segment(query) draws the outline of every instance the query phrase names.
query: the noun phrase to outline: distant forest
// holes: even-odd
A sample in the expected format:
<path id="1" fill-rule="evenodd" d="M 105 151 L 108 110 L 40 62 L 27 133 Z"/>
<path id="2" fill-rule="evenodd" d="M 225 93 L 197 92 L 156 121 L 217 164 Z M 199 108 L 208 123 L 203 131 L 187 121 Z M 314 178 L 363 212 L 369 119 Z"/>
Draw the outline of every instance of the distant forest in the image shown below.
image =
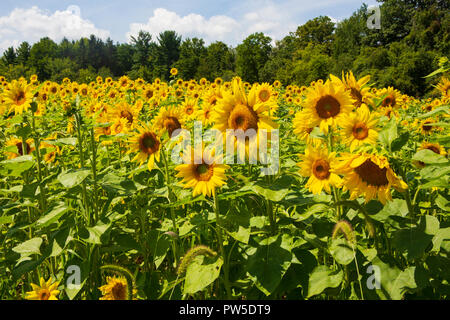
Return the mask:
<path id="1" fill-rule="evenodd" d="M 26 42 L 21 43 L 19 47 L 7 49 L 0 60 L 0 74 L 10 80 L 37 74 L 40 80 L 50 80 L 58 82 L 67 77 L 80 83 L 93 81 L 97 76 L 116 78 L 127 74 L 131 79 L 141 78 L 149 82 L 157 78 L 168 81 L 171 67 L 179 69 L 179 76 L 185 80 L 205 78 L 212 80 L 218 77 L 228 80 L 237 75 L 250 82 L 272 82 L 277 79 L 286 84 L 306 85 L 315 80 L 327 77 L 330 73 L 341 75 L 342 71 L 352 70 L 356 76 L 371 75 L 371 82 L 380 87 L 392 86 L 412 96 L 430 95 L 437 78 L 423 78 L 437 68 L 439 57 L 450 56 L 450 0 L 379 0 L 381 12 L 381 29 L 368 29 L 367 20 L 371 14 L 365 4 L 346 19 L 335 24 L 327 16 L 320 16 L 300 26 L 273 46 L 272 39 L 261 33 L 253 33 L 234 48 L 219 41 L 207 45 L 199 38 L 184 39 L 174 31 L 164 31 L 155 39 L 147 32 L 142 31 L 128 43 L 114 43 L 110 38 L 105 41 L 93 36 L 75 41 L 64 39 L 58 44 L 47 37 L 32 45 Z"/>

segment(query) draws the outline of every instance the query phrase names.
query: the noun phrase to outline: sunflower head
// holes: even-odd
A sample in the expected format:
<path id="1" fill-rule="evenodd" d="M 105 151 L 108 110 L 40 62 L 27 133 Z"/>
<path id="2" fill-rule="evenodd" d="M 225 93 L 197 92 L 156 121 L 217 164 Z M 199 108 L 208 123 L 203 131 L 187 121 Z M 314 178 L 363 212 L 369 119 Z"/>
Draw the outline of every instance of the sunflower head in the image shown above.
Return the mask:
<path id="1" fill-rule="evenodd" d="M 103 295 L 99 300 L 129 300 L 128 293 L 128 283 L 124 277 L 117 277 L 115 276 L 111 277 L 107 276 L 107 283 L 99 288 Z"/>
<path id="2" fill-rule="evenodd" d="M 35 284 L 31 284 L 33 290 L 28 292 L 26 292 L 26 297 L 24 297 L 28 300 L 58 300 L 57 297 L 58 296 L 60 292 L 57 288 L 59 284 L 59 281 L 53 282 L 52 284 L 52 279 L 50 278 L 47 282 L 43 279 L 45 278 L 40 278 L 40 284 L 38 285 Z"/>

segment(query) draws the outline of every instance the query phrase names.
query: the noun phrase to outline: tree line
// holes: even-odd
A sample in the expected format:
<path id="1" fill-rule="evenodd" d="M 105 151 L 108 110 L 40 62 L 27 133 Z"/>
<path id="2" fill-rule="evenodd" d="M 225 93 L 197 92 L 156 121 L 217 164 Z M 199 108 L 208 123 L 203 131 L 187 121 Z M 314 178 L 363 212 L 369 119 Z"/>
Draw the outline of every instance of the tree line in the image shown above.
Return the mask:
<path id="1" fill-rule="evenodd" d="M 272 82 L 279 79 L 282 83 L 293 83 L 306 86 L 312 81 L 325 78 L 331 73 L 339 75 L 344 71 L 352 70 L 359 77 L 370 74 L 373 83 L 381 87 L 393 86 L 405 93 L 415 96 L 422 96 L 431 92 L 435 79 L 423 78 L 437 68 L 439 57 L 450 55 L 450 2 L 443 0 L 376 0 L 380 3 L 381 19 L 381 29 L 370 29 L 366 26 L 370 13 L 366 5 L 362 6 L 349 17 L 336 24 L 327 16 L 320 16 L 305 23 L 274 44 L 271 38 L 261 33 L 253 33 L 234 48 L 220 41 L 206 45 L 202 38 L 183 38 L 174 31 L 163 31 L 154 40 L 149 32 L 142 31 L 128 43 L 114 43 L 110 38 L 105 41 L 94 36 L 70 41 L 64 38 L 59 44 L 47 37 L 32 45 L 24 41 L 17 48 L 9 47 L 0 60 L 0 74 L 12 79 L 37 74 L 40 80 L 62 81 L 66 77 L 79 82 L 91 82 L 98 76 L 116 78 L 126 74 L 133 79 L 142 78 L 148 82 L 157 78 L 168 81 L 172 67 L 179 69 L 179 76 L 185 80 L 205 78 L 211 81 L 218 77 L 228 80 L 237 75 L 250 82 Z"/>

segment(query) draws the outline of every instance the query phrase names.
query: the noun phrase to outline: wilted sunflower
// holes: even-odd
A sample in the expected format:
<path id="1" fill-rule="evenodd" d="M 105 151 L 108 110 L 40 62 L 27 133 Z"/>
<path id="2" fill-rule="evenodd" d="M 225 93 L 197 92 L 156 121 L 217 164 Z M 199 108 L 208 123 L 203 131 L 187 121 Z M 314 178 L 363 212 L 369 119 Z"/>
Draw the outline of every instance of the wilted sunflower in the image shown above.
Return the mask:
<path id="1" fill-rule="evenodd" d="M 178 171 L 175 177 L 184 178 L 181 182 L 184 186 L 184 188 L 193 188 L 193 198 L 202 193 L 205 196 L 215 196 L 215 189 L 226 184 L 227 177 L 225 173 L 229 166 L 221 163 L 221 157 L 215 156 L 213 151 L 206 155 L 202 146 L 202 154 L 197 156 L 200 158 L 196 160 L 193 148 L 189 148 L 183 154 L 183 164 L 179 165 L 174 169 Z M 194 162 L 202 162 L 198 164 Z"/>
<path id="2" fill-rule="evenodd" d="M 158 162 L 160 159 L 160 150 L 161 144 L 159 138 L 156 133 L 151 130 L 148 125 L 144 124 L 143 126 L 138 126 L 137 128 L 138 132 L 133 135 L 129 140 L 130 145 L 127 154 L 133 153 L 137 152 L 136 156 L 131 160 L 141 163 L 138 165 L 142 165 L 146 161 L 148 161 L 148 168 L 151 172 L 152 168 L 153 170 L 155 158 Z"/>
<path id="3" fill-rule="evenodd" d="M 346 114 L 352 111 L 354 102 L 349 93 L 343 86 L 332 84 L 334 83 L 328 80 L 323 84 L 319 81 L 313 86 L 309 88 L 306 94 L 305 107 L 305 112 L 307 116 L 311 121 L 311 126 L 318 126 L 323 133 L 327 134 L 330 126 L 335 127 L 339 124 Z"/>
<path id="4" fill-rule="evenodd" d="M 128 285 L 126 279 L 123 277 L 118 277 L 114 276 L 112 277 L 108 276 L 106 280 L 107 280 L 107 284 L 100 287 L 99 288 L 103 295 L 99 300 L 129 300 L 128 293 Z"/>
<path id="5" fill-rule="evenodd" d="M 383 156 L 368 154 L 353 154 L 343 155 L 341 162 L 337 171 L 344 175 L 344 190 L 349 190 L 351 200 L 358 198 L 360 196 L 364 196 L 366 203 L 373 199 L 377 199 L 384 204 L 392 199 L 391 192 L 391 187 L 394 187 L 397 191 L 402 192 L 408 188 L 407 184 L 396 175 L 390 167 L 387 158 Z"/>
<path id="6" fill-rule="evenodd" d="M 58 300 L 57 297 L 60 292 L 57 288 L 59 284 L 59 280 L 53 283 L 51 278 L 46 282 L 41 276 L 40 281 L 40 285 L 32 284 L 31 285 L 33 290 L 28 292 L 26 292 L 26 296 L 25 299 L 30 300 Z"/>
<path id="7" fill-rule="evenodd" d="M 377 143 L 378 133 L 377 127 L 378 120 L 373 113 L 372 115 L 366 105 L 361 105 L 356 111 L 351 113 L 344 117 L 340 125 L 343 129 L 342 130 L 342 138 L 344 143 L 350 146 L 350 151 L 352 152 L 358 147 L 364 144 L 371 144 L 373 145 Z"/>
<path id="8" fill-rule="evenodd" d="M 32 87 L 25 81 L 14 80 L 4 89 L 6 89 L 3 94 L 4 105 L 8 108 L 8 112 L 15 112 L 15 114 L 21 114 L 26 111 L 31 107 L 31 103 L 33 98 Z"/>
<path id="9" fill-rule="evenodd" d="M 305 177 L 309 177 L 309 179 L 305 186 L 311 192 L 314 194 L 320 194 L 323 189 L 330 194 L 331 190 L 330 185 L 336 187 L 340 187 L 342 183 L 342 179 L 334 172 L 335 168 L 338 163 L 335 157 L 336 153 L 328 153 L 327 149 L 323 148 L 316 148 L 309 146 L 305 151 L 305 155 L 300 155 L 301 162 L 297 165 L 301 168 L 300 171 L 301 175 Z"/>
<path id="10" fill-rule="evenodd" d="M 183 112 L 181 109 L 174 106 L 169 106 L 167 107 L 162 107 L 159 111 L 157 115 L 153 120 L 153 125 L 156 131 L 162 136 L 166 131 L 171 139 L 173 133 L 177 130 L 182 128 L 184 124 L 184 119 Z"/>

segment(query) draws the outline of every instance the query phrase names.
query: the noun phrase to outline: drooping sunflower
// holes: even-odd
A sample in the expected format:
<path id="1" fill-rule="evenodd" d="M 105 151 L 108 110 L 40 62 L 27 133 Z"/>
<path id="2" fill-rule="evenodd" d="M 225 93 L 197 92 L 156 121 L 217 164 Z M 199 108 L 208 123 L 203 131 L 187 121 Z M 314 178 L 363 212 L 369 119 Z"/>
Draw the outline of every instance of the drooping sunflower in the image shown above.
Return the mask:
<path id="1" fill-rule="evenodd" d="M 138 161 L 140 166 L 147 160 L 148 169 L 151 171 L 153 169 L 155 160 L 160 161 L 160 155 L 161 143 L 157 134 L 146 124 L 137 127 L 138 132 L 133 135 L 129 140 L 129 149 L 126 154 L 128 154 L 137 152 L 136 156 L 131 161 Z"/>
<path id="2" fill-rule="evenodd" d="M 311 135 L 312 131 L 316 127 L 311 124 L 311 121 L 306 113 L 302 111 L 298 111 L 295 115 L 295 116 L 293 120 L 293 128 L 294 128 L 293 132 L 297 135 L 300 140 L 304 141 L 308 144 L 314 144 L 320 142 L 321 140 L 316 138 L 312 138 Z"/>
<path id="3" fill-rule="evenodd" d="M 229 166 L 221 163 L 221 157 L 214 155 L 214 151 L 206 155 L 202 146 L 202 155 L 195 155 L 193 150 L 196 150 L 189 147 L 187 149 L 183 154 L 183 163 L 174 168 L 179 172 L 175 176 L 184 179 L 180 182 L 184 185 L 184 188 L 193 188 L 193 198 L 202 193 L 205 196 L 214 196 L 217 188 L 226 184 L 227 177 L 225 173 Z"/>
<path id="4" fill-rule="evenodd" d="M 180 129 L 184 126 L 184 119 L 183 112 L 181 109 L 174 106 L 169 106 L 167 107 L 162 107 L 159 111 L 157 115 L 153 120 L 153 125 L 156 131 L 162 136 L 167 131 L 170 139 L 175 130 Z"/>
<path id="5" fill-rule="evenodd" d="M 378 155 L 363 153 L 365 154 L 348 154 L 342 156 L 340 165 L 337 169 L 338 172 L 344 175 L 344 183 L 343 181 L 344 191 L 349 189 L 350 195 L 350 199 L 352 200 L 364 195 L 366 203 L 373 199 L 377 199 L 384 204 L 388 201 L 392 199 L 391 192 L 391 186 L 400 192 L 405 191 L 408 187 L 406 183 L 398 177 L 390 167 L 386 157 Z"/>
<path id="6" fill-rule="evenodd" d="M 323 133 L 327 134 L 330 127 L 336 127 L 341 122 L 345 115 L 352 111 L 354 101 L 351 97 L 349 92 L 342 86 L 333 84 L 334 83 L 328 80 L 324 83 L 318 82 L 307 90 L 305 104 L 305 112 L 307 116 L 311 121 L 311 126 L 318 126 Z"/>
<path id="7" fill-rule="evenodd" d="M 13 80 L 12 82 L 8 84 L 3 93 L 4 104 L 7 108 L 10 113 L 14 111 L 15 114 L 21 114 L 27 111 L 31 106 L 32 101 L 33 97 L 32 88 L 26 81 Z"/>
<path id="8" fill-rule="evenodd" d="M 377 117 L 373 114 L 371 114 L 368 107 L 363 103 L 356 111 L 349 114 L 345 116 L 340 124 L 342 128 L 342 138 L 344 143 L 350 146 L 350 151 L 352 152 L 358 147 L 364 144 L 370 144 L 374 145 L 377 143 L 378 133 L 378 129 L 376 128 L 378 121 Z"/>
<path id="9" fill-rule="evenodd" d="M 59 284 L 59 280 L 53 283 L 51 278 L 46 282 L 41 276 L 40 281 L 40 285 L 37 285 L 32 283 L 31 285 L 33 290 L 28 292 L 26 292 L 26 296 L 25 299 L 30 300 L 58 300 L 57 297 L 60 292 L 57 288 Z"/>
<path id="10" fill-rule="evenodd" d="M 359 108 L 362 104 L 371 105 L 373 101 L 372 100 L 372 96 L 369 85 L 367 85 L 370 80 L 370 76 L 369 75 L 357 80 L 356 79 L 351 71 L 344 75 L 344 72 L 342 72 L 342 81 L 338 78 L 333 75 L 330 75 L 331 80 L 339 84 L 339 82 L 349 91 L 351 96 L 354 100 L 354 104 L 355 108 Z"/>
<path id="11" fill-rule="evenodd" d="M 449 98 L 450 98 L 450 80 L 444 77 L 443 77 L 440 82 L 436 87 L 441 93 L 442 95 L 442 97 Z"/>
<path id="12" fill-rule="evenodd" d="M 328 153 L 327 148 L 316 148 L 309 146 L 305 151 L 305 155 L 299 155 L 301 162 L 297 165 L 301 168 L 300 171 L 301 175 L 305 177 L 309 177 L 309 179 L 305 186 L 311 192 L 314 194 L 320 194 L 324 190 L 329 193 L 331 192 L 330 186 L 340 187 L 342 183 L 342 180 L 334 171 L 339 162 L 336 159 L 336 153 Z"/>
<path id="13" fill-rule="evenodd" d="M 103 295 L 99 300 L 128 300 L 132 297 L 128 297 L 128 283 L 124 277 L 118 277 L 114 276 L 112 277 L 108 276 L 106 280 L 107 280 L 107 284 L 100 287 L 99 288 Z"/>

